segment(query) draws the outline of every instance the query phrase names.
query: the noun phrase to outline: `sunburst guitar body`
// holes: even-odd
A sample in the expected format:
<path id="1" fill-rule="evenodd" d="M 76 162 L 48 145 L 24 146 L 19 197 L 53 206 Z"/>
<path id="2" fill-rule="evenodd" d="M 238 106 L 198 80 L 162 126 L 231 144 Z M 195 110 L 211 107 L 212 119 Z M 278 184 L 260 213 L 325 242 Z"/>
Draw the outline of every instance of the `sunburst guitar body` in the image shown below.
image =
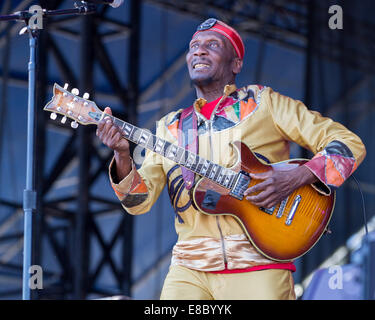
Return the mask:
<path id="1" fill-rule="evenodd" d="M 307 252 L 315 245 L 326 230 L 332 215 L 335 203 L 335 194 L 333 190 L 330 195 L 325 195 L 319 192 L 310 184 L 297 189 L 279 204 L 272 208 L 259 208 L 244 198 L 232 196 L 233 191 L 219 186 L 211 180 L 206 178 L 201 178 L 196 184 L 193 190 L 193 198 L 196 205 L 201 212 L 208 215 L 229 215 L 234 217 L 241 225 L 249 240 L 260 253 L 273 260 L 285 262 L 294 260 Z M 242 173 L 244 177 L 248 173 L 258 173 L 273 170 L 287 171 L 304 164 L 308 160 L 296 159 L 269 165 L 262 163 L 245 144 L 238 141 L 233 143 L 238 154 L 238 161 L 231 170 Z M 245 181 L 247 188 L 261 182 L 260 180 L 252 180 L 248 178 L 249 183 Z"/>

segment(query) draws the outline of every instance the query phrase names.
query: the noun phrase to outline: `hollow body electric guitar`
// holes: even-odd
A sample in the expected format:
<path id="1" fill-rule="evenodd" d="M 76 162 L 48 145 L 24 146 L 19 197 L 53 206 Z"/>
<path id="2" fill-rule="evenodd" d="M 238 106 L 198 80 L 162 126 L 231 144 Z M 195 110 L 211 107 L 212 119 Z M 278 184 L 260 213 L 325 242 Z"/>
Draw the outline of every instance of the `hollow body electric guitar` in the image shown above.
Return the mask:
<path id="1" fill-rule="evenodd" d="M 232 143 L 237 153 L 237 162 L 233 167 L 229 168 L 218 165 L 154 135 L 149 130 L 141 129 L 114 117 L 110 116 L 116 125 L 121 128 L 124 138 L 142 146 L 198 174 L 201 178 L 192 189 L 192 197 L 197 208 L 203 213 L 209 215 L 229 215 L 234 217 L 242 227 L 249 240 L 260 253 L 269 258 L 276 261 L 291 261 L 303 255 L 315 245 L 326 230 L 332 215 L 335 202 L 335 191 L 327 196 L 320 193 L 310 184 L 297 189 L 279 204 L 271 208 L 260 208 L 247 201 L 243 195 L 247 188 L 262 181 L 249 178 L 249 173 L 258 173 L 273 170 L 290 170 L 304 164 L 307 160 L 298 159 L 285 161 L 269 165 L 260 161 L 246 145 L 239 141 Z M 45 106 L 44 110 L 52 112 L 51 118 L 56 119 L 58 113 L 63 115 L 62 122 L 69 118 L 75 120 L 71 124 L 73 128 L 77 127 L 78 123 L 83 125 L 98 124 L 105 116 L 109 116 L 100 110 L 94 102 L 87 100 L 87 93 L 82 98 L 78 96 L 78 90 L 67 91 L 67 85 L 63 88 L 55 83 L 53 99 Z"/>

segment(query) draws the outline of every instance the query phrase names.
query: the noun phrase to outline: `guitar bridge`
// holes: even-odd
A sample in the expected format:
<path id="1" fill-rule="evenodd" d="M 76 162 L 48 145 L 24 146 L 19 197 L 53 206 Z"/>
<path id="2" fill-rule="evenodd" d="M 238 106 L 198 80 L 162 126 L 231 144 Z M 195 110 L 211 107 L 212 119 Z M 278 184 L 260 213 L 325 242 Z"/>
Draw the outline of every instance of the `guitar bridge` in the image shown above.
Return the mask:
<path id="1" fill-rule="evenodd" d="M 244 193 L 247 189 L 250 183 L 251 179 L 249 173 L 248 173 L 244 171 L 240 171 L 237 175 L 235 182 L 229 194 L 230 195 L 240 200 L 242 200 L 244 196 L 243 195 Z"/>

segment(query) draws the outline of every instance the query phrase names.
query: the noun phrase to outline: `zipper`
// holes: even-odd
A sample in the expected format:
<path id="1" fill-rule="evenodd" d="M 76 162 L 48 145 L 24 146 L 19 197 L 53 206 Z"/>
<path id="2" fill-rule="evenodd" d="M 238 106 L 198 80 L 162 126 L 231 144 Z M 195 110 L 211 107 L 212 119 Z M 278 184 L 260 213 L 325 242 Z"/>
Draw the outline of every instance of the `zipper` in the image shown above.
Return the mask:
<path id="1" fill-rule="evenodd" d="M 208 119 L 209 133 L 210 153 L 210 160 L 213 161 L 213 140 L 212 142 L 213 136 L 213 119 L 216 111 L 223 100 L 224 96 L 218 103 L 213 110 L 209 120 Z M 223 234 L 219 219 L 220 217 L 221 216 L 216 216 L 216 222 L 219 232 L 221 240 L 221 244 L 223 253 L 225 268 L 227 267 L 227 257 L 225 243 Z"/>
<path id="2" fill-rule="evenodd" d="M 212 142 L 213 136 L 212 138 L 213 131 L 212 124 L 213 120 L 211 118 L 208 120 L 209 134 L 210 151 L 210 160 L 213 161 L 213 150 L 212 145 L 213 147 L 213 140 Z"/>
<path id="3" fill-rule="evenodd" d="M 219 230 L 221 241 L 222 248 L 224 261 L 225 267 L 226 269 L 227 265 L 227 258 L 226 249 L 225 245 L 224 238 L 220 224 L 219 219 L 220 216 L 216 216 L 216 222 Z"/>
<path id="4" fill-rule="evenodd" d="M 199 114 L 205 119 L 208 121 L 209 133 L 210 154 L 210 160 L 213 161 L 213 150 L 212 145 L 213 147 L 213 140 L 212 142 L 213 136 L 213 120 L 216 112 L 218 108 L 225 99 L 229 96 L 230 92 L 226 92 L 226 86 L 224 89 L 224 94 L 215 107 L 211 114 L 210 119 L 206 119 L 203 115 Z M 222 229 L 220 225 L 220 221 L 219 220 L 220 216 L 216 216 L 216 221 L 219 232 L 220 235 L 222 248 L 225 267 L 226 269 L 228 260 L 227 257 L 225 243 L 223 234 Z M 194 108 L 194 112 L 198 112 L 195 110 L 195 106 Z"/>

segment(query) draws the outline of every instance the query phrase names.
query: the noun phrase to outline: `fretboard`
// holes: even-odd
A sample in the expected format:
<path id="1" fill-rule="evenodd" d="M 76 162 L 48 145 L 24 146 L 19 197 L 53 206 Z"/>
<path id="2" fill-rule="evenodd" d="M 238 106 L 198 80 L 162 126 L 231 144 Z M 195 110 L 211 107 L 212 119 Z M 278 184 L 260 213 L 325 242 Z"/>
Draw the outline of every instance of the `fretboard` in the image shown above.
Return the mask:
<path id="1" fill-rule="evenodd" d="M 153 135 L 149 130 L 139 128 L 115 117 L 108 115 L 119 128 L 121 128 L 124 137 L 128 140 L 162 156 L 200 175 L 209 179 L 217 184 L 226 188 L 231 189 L 234 183 L 237 173 L 237 172 L 214 163 L 199 156 L 177 145 Z"/>

